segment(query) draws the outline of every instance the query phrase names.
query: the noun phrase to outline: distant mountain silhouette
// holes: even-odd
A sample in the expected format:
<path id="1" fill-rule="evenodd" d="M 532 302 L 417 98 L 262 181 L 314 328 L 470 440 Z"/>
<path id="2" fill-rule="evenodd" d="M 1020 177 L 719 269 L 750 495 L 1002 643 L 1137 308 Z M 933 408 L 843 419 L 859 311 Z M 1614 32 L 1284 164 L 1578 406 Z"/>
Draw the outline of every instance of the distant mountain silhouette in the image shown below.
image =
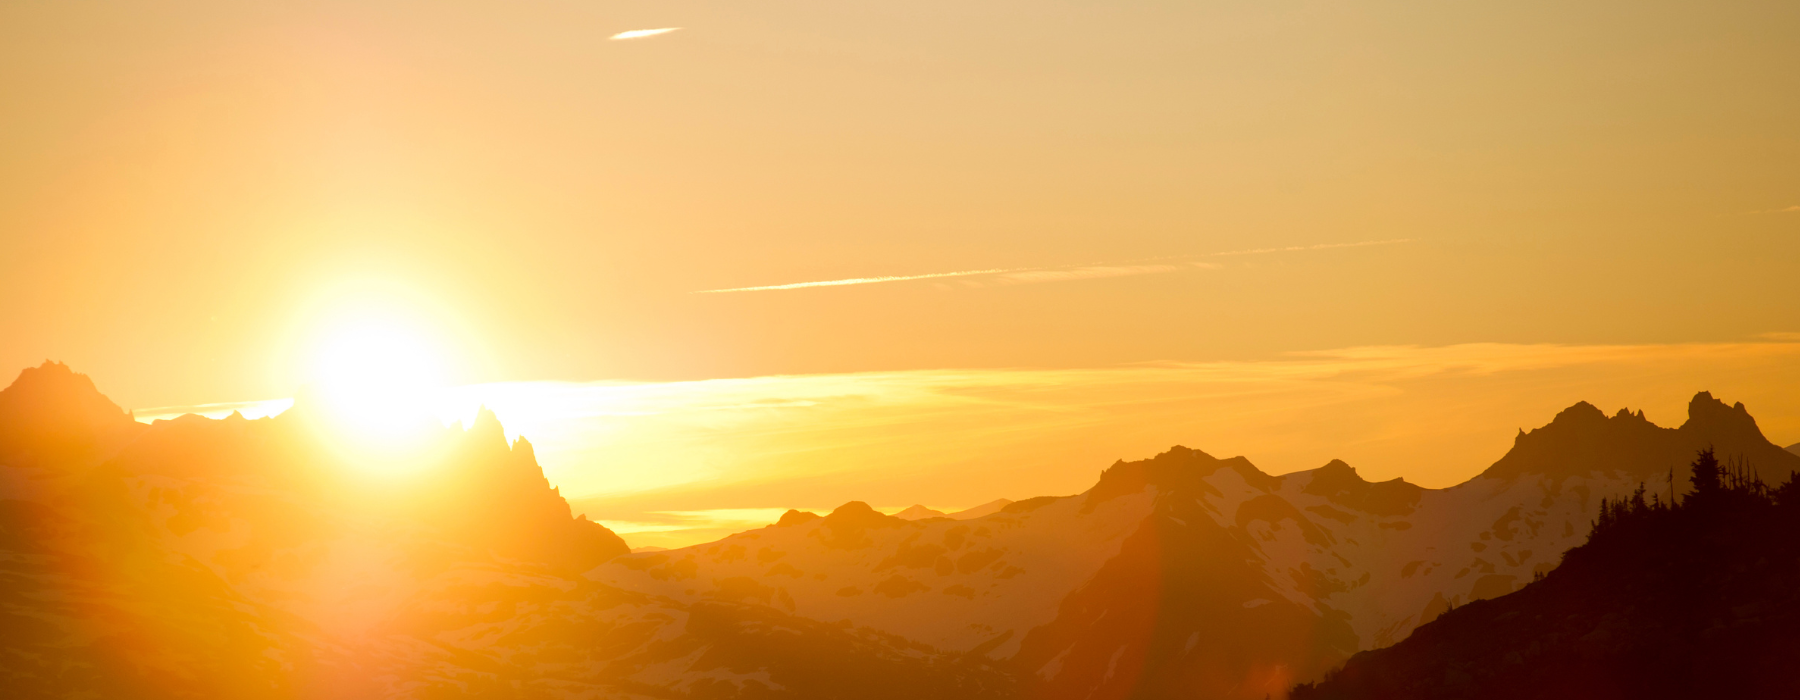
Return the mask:
<path id="1" fill-rule="evenodd" d="M 1608 507 L 1588 542 L 1566 553 L 1561 566 L 1519 592 L 1453 609 L 1393 647 L 1360 653 L 1323 683 L 1298 687 L 1293 700 L 1355 700 L 1567 698 L 1571 700 L 1800 697 L 1800 637 L 1793 632 L 1800 623 L 1800 483 L 1791 481 L 1771 495 L 1758 482 L 1733 479 L 1728 471 L 1723 485 L 1700 487 L 1674 509 L 1642 495 Z M 1718 483 L 1717 462 L 1707 453 L 1695 462 Z"/>
<path id="2" fill-rule="evenodd" d="M 1800 456 L 1800 443 L 1796 443 L 1792 445 L 1790 445 L 1786 448 L 1789 452 Z"/>
<path id="3" fill-rule="evenodd" d="M 919 505 L 912 506 L 895 514 L 895 516 L 904 520 L 920 520 L 930 518 L 948 518 L 956 520 L 964 520 L 978 518 L 998 512 L 1014 502 L 1006 499 L 999 499 L 964 510 L 951 513 L 946 513 Z"/>
<path id="4" fill-rule="evenodd" d="M 948 514 L 951 519 L 964 520 L 978 518 L 999 512 L 1014 502 L 1003 498 L 960 511 Z"/>
<path id="5" fill-rule="evenodd" d="M 946 517 L 945 513 L 919 505 L 914 505 L 895 514 L 895 517 L 905 520 L 917 520 L 938 517 Z"/>
<path id="6" fill-rule="evenodd" d="M 0 393 L 0 460 L 63 463 L 93 458 L 133 437 L 145 427 L 132 419 L 130 414 L 102 395 L 88 376 L 75 373 L 62 363 L 47 361 L 40 366 L 23 370 L 14 382 Z"/>
<path id="7" fill-rule="evenodd" d="M 1683 483 L 1688 470 L 1687 456 L 1710 446 L 1730 446 L 1731 455 L 1773 468 L 1793 470 L 1793 455 L 1765 439 L 1742 403 L 1729 406 L 1702 391 L 1689 402 L 1689 418 L 1677 429 L 1660 428 L 1647 420 L 1641 411 L 1633 413 L 1623 409 L 1610 417 L 1584 401 L 1560 412 L 1549 425 L 1529 432 L 1521 431 L 1509 453 L 1482 474 L 1489 478 L 1509 479 L 1528 474 L 1561 477 L 1595 474 L 1615 474 L 1636 480 L 1664 479 L 1672 468 L 1678 483 Z"/>
<path id="8" fill-rule="evenodd" d="M 1581 403 L 1527 434 L 1488 472 L 1450 489 L 1426 489 L 1398 479 L 1372 484 L 1343 462 L 1275 477 L 1241 457 L 1222 459 L 1180 446 L 1146 460 L 1116 462 L 1083 494 L 996 501 L 967 511 L 909 521 L 852 501 L 825 515 L 789 510 L 776 524 L 689 548 L 631 553 L 612 531 L 571 514 L 524 439 L 508 444 L 497 418 L 484 410 L 468 429 L 438 428 L 417 455 L 424 468 L 386 472 L 326 438 L 307 399 L 274 419 L 192 417 L 140 426 L 68 368 L 53 364 L 28 371 L 0 396 L 0 561 L 0 676 L 13 697 L 203 697 L 1262 698 L 1320 676 L 1360 651 L 1391 645 L 1444 612 L 1515 591 L 1584 539 L 1597 506 L 1691 458 L 1696 441 L 1753 461 L 1766 479 L 1786 478 L 1800 458 L 1767 443 L 1746 411 L 1697 395 L 1681 429 L 1658 428 L 1634 413 L 1608 417 Z"/>

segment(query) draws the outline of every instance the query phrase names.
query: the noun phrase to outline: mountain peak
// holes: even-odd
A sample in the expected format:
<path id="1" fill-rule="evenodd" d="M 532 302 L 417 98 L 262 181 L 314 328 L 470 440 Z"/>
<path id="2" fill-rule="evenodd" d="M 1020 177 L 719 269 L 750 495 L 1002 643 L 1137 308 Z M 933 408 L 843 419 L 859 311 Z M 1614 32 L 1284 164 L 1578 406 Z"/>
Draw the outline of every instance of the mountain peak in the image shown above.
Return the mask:
<path id="1" fill-rule="evenodd" d="M 973 519 L 999 512 L 1014 502 L 1008 499 L 1001 498 L 974 507 L 948 514 L 948 517 L 960 520 Z"/>
<path id="2" fill-rule="evenodd" d="M 1362 478 L 1354 468 L 1341 460 L 1334 459 L 1326 465 L 1310 472 L 1311 478 L 1301 490 L 1306 493 L 1324 496 L 1338 505 L 1380 516 L 1409 515 L 1421 499 L 1424 489 L 1398 478 L 1382 482 L 1370 482 Z"/>
<path id="3" fill-rule="evenodd" d="M 1620 409 L 1610 417 L 1589 402 L 1581 401 L 1558 413 L 1549 425 L 1517 434 L 1513 448 L 1481 475 L 1492 478 L 1515 478 L 1529 473 L 1558 478 L 1583 475 L 1596 472 L 1628 474 L 1648 479 L 1669 471 L 1684 472 L 1695 451 L 1711 446 L 1721 455 L 1748 459 L 1767 478 L 1778 478 L 1800 467 L 1800 461 L 1768 442 L 1742 403 L 1728 405 L 1704 390 L 1690 400 L 1687 421 L 1679 428 L 1663 428 L 1649 421 L 1640 410 Z"/>
<path id="4" fill-rule="evenodd" d="M 783 527 L 803 524 L 811 521 L 820 519 L 822 517 L 809 511 L 802 511 L 795 509 L 790 509 L 781 516 L 776 525 Z"/>
<path id="5" fill-rule="evenodd" d="M 917 520 L 940 517 L 947 517 L 944 512 L 929 508 L 920 504 L 916 504 L 895 514 L 894 516 L 906 520 Z"/>
<path id="6" fill-rule="evenodd" d="M 47 360 L 41 366 L 25 368 L 10 386 L 0 392 L 0 410 L 47 412 L 85 419 L 114 422 L 131 420 L 130 414 L 99 392 L 91 377 L 75 372 L 64 363 Z"/>
<path id="7" fill-rule="evenodd" d="M 1098 482 L 1087 493 L 1083 507 L 1085 512 L 1110 499 L 1139 492 L 1151 485 L 1172 492 L 1197 494 L 1212 491 L 1213 487 L 1204 483 L 1206 477 L 1222 469 L 1234 471 L 1253 487 L 1265 491 L 1278 487 L 1280 479 L 1262 472 L 1241 455 L 1222 460 L 1202 451 L 1177 445 L 1149 459 L 1132 462 L 1119 461 L 1103 471 Z"/>
<path id="8" fill-rule="evenodd" d="M 1354 467 L 1339 459 L 1333 459 L 1325 465 L 1313 471 L 1315 482 L 1322 477 L 1345 480 L 1350 480 L 1360 483 L 1369 483 L 1356 472 Z"/>
<path id="9" fill-rule="evenodd" d="M 1709 391 L 1701 391 L 1691 399 L 1688 409 L 1688 419 L 1683 428 L 1694 423 L 1717 427 L 1758 430 L 1755 422 L 1741 401 L 1728 406 L 1722 401 L 1713 397 Z"/>
<path id="10" fill-rule="evenodd" d="M 41 366 L 24 369 L 11 385 L 0 391 L 0 452 L 69 456 L 94 450 L 107 438 L 130 434 L 140 427 L 127 412 L 98 391 L 90 377 L 75 372 L 63 363 L 46 360 Z"/>
<path id="11" fill-rule="evenodd" d="M 853 527 L 869 527 L 869 525 L 892 525 L 889 521 L 900 522 L 900 518 L 889 515 L 882 515 L 882 512 L 859 500 L 852 500 L 847 504 L 843 504 L 832 511 L 832 515 L 824 515 L 824 524 L 839 527 L 846 525 Z"/>

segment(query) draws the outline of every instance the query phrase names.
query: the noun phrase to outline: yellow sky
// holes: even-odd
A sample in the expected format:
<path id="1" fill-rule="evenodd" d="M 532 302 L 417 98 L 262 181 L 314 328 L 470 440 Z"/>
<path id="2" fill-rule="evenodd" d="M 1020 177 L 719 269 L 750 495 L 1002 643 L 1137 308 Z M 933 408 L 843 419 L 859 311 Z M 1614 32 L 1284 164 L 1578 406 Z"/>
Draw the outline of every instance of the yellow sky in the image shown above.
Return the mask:
<path id="1" fill-rule="evenodd" d="M 1177 3 L 967 2 L 425 2 L 421 0 L 32 2 L 0 4 L 0 368 L 67 360 L 127 406 L 205 405 L 294 395 L 322 329 L 370 304 L 410 318 L 440 348 L 447 383 L 683 382 L 782 375 L 824 378 L 781 387 L 834 386 L 846 377 L 1105 376 L 1133 363 L 1283 363 L 1287 353 L 1370 346 L 1751 344 L 1768 332 L 1800 332 L 1800 25 L 1794 2 L 1475 3 L 1294 1 Z M 1134 441 L 1098 430 L 1093 453 L 1108 460 L 1186 438 L 1168 431 Z M 1586 396 L 1550 381 L 1532 399 L 1550 405 Z M 1070 379 L 1058 406 L 1109 380 Z M 1699 386 L 1682 385 L 1650 400 L 1676 403 Z M 927 501 L 987 500 L 974 492 Z M 1078 481 L 1045 477 L 1043 491 Z"/>

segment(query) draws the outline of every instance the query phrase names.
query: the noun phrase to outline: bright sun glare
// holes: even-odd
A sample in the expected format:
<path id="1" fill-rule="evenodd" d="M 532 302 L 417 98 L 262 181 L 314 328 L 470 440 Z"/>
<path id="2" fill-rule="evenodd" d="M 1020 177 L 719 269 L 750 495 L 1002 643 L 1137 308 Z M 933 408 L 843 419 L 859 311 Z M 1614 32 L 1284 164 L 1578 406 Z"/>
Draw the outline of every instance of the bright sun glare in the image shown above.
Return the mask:
<path id="1" fill-rule="evenodd" d="M 442 352 L 422 330 L 394 318 L 365 317 L 348 319 L 330 328 L 318 343 L 309 373 L 312 387 L 332 421 L 362 441 L 403 442 L 428 422 L 434 397 L 442 386 L 444 368 Z"/>

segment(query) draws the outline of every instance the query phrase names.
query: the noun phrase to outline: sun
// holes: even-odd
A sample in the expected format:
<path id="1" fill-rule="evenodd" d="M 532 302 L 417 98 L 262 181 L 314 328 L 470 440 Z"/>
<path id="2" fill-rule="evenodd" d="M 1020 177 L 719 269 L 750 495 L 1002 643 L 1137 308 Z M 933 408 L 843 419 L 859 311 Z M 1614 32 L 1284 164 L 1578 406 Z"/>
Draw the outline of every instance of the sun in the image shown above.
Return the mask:
<path id="1" fill-rule="evenodd" d="M 383 313 L 349 313 L 325 327 L 315 342 L 307 375 L 312 396 L 334 427 L 359 442 L 401 447 L 431 424 L 436 402 L 445 378 L 445 352 L 441 345 L 433 341 L 432 334 L 410 319 Z"/>

